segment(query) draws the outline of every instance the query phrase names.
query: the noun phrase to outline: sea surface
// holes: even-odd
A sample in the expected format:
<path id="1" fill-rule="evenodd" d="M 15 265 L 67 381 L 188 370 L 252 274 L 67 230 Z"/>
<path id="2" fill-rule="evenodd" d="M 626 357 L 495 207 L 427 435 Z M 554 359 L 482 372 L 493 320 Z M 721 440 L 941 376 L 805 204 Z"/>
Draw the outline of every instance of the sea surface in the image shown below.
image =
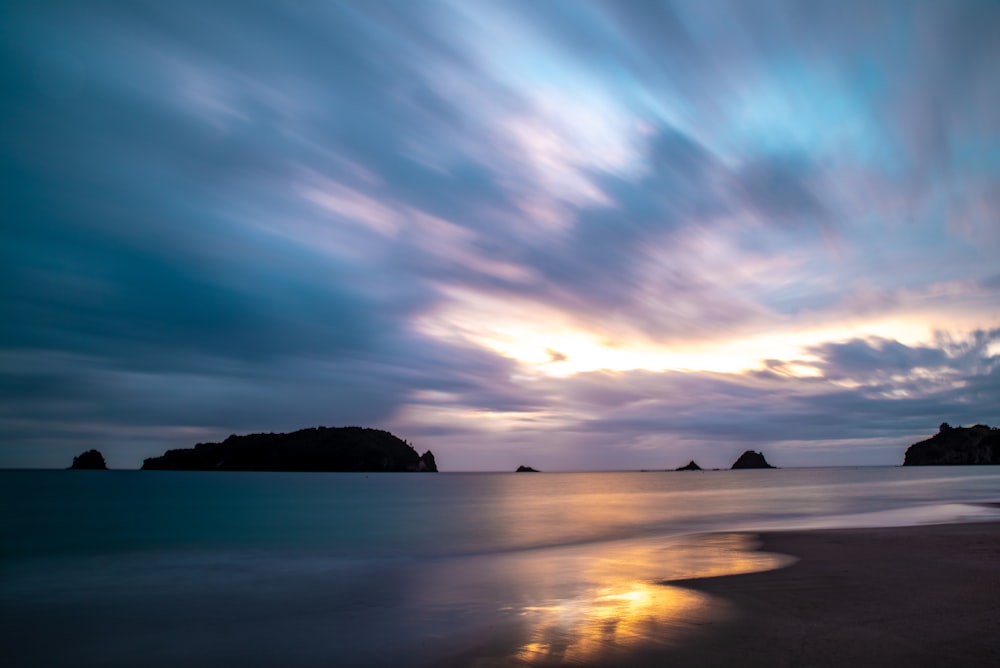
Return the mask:
<path id="1" fill-rule="evenodd" d="M 118 471 L 0 471 L 0 617 L 6 666 L 286 666 L 291 667 L 621 665 L 636 653 L 668 647 L 726 616 L 726 602 L 666 581 L 779 567 L 789 558 L 754 552 L 753 531 L 766 529 L 883 526 L 1000 519 L 1000 467 L 869 467 L 692 472 L 359 474 Z"/>

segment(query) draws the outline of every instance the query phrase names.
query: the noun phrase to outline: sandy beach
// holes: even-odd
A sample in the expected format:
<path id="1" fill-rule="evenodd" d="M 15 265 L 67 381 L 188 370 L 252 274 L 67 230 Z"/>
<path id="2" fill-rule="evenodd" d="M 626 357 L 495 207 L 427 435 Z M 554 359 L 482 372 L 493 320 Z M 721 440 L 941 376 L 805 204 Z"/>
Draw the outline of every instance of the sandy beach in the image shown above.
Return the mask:
<path id="1" fill-rule="evenodd" d="M 690 587 L 733 603 L 731 618 L 709 623 L 703 633 L 649 664 L 691 666 L 1000 666 L 1000 522 L 909 527 L 768 533 L 760 535 L 762 550 L 796 556 L 797 562 L 785 568 L 759 573 L 669 583 Z"/>

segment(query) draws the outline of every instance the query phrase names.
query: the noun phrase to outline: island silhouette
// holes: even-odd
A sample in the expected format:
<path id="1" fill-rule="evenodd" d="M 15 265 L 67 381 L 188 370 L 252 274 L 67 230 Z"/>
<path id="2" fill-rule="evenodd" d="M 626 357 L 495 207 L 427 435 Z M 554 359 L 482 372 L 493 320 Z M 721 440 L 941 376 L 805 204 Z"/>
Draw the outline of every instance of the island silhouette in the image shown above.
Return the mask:
<path id="1" fill-rule="evenodd" d="M 220 443 L 199 443 L 194 448 L 169 450 L 162 456 L 145 459 L 142 470 L 261 471 L 344 472 L 438 472 L 434 456 L 429 450 L 420 456 L 410 444 L 387 431 L 358 427 L 315 427 L 288 433 L 264 433 L 230 436 Z"/>
<path id="2" fill-rule="evenodd" d="M 903 465 L 995 465 L 1000 464 L 1000 428 L 979 424 L 966 428 L 960 427 L 952 427 L 945 421 L 939 427 L 939 432 L 930 438 L 913 444 L 905 452 Z"/>
<path id="3" fill-rule="evenodd" d="M 743 453 L 740 456 L 732 466 L 731 469 L 735 470 L 740 469 L 767 469 L 776 468 L 767 462 L 762 452 L 757 452 L 752 450 L 748 450 Z"/>
<path id="4" fill-rule="evenodd" d="M 231 435 L 222 442 L 198 443 L 193 448 L 171 449 L 160 456 L 145 459 L 141 468 L 147 470 L 371 472 L 438 472 L 436 461 L 430 449 L 421 455 L 407 442 L 384 430 L 362 427 L 324 427 L 320 426 L 287 433 L 260 433 L 245 435 Z M 932 465 L 1000 465 L 1000 428 L 982 424 L 966 427 L 952 427 L 945 421 L 934 436 L 908 446 L 904 456 L 903 466 Z M 106 462 L 100 450 L 92 449 L 75 456 L 69 470 L 107 470 Z M 732 464 L 731 469 L 774 469 L 761 452 L 747 450 Z M 699 471 L 705 470 L 692 460 L 672 471 Z M 530 466 L 520 465 L 515 472 L 539 472 Z"/>
<path id="5" fill-rule="evenodd" d="M 72 465 L 69 468 L 73 470 L 107 470 L 107 466 L 104 458 L 101 452 L 95 449 L 92 449 L 82 453 L 78 456 L 74 457 Z"/>

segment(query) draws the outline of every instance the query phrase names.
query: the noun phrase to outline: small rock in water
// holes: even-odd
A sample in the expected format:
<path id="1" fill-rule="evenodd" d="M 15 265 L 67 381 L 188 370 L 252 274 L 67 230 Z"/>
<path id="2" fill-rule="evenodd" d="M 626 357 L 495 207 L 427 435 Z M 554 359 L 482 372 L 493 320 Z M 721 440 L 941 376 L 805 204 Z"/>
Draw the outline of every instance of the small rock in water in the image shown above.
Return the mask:
<path id="1" fill-rule="evenodd" d="M 75 470 L 107 470 L 107 466 L 105 461 L 101 452 L 95 449 L 91 449 L 74 458 L 70 469 Z"/>
<path id="2" fill-rule="evenodd" d="M 764 469 L 775 468 L 767 462 L 762 453 L 750 450 L 743 452 L 731 468 L 734 469 Z"/>

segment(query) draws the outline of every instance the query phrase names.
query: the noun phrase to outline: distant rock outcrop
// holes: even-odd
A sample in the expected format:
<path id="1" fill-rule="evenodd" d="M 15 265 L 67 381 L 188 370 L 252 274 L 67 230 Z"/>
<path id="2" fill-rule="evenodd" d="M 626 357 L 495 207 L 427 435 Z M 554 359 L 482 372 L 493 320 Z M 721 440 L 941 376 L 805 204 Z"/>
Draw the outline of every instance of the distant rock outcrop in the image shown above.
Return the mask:
<path id="1" fill-rule="evenodd" d="M 733 469 L 766 469 L 775 468 L 767 462 L 762 453 L 750 450 L 748 450 L 741 455 L 731 467 Z"/>
<path id="2" fill-rule="evenodd" d="M 420 456 L 420 461 L 417 470 L 419 472 L 438 472 L 434 455 L 429 449 L 424 454 Z"/>
<path id="3" fill-rule="evenodd" d="M 524 466 L 522 465 L 517 468 L 516 472 L 520 473 L 523 472 L 539 472 L 539 471 L 529 466 Z"/>
<path id="4" fill-rule="evenodd" d="M 915 443 L 906 450 L 903 465 L 1000 465 L 1000 428 L 980 424 L 966 428 L 961 427 L 953 428 L 947 423 L 942 423 L 937 434 L 929 439 Z"/>
<path id="5" fill-rule="evenodd" d="M 190 449 L 169 450 L 163 456 L 145 459 L 142 469 L 147 470 L 285 471 L 347 472 L 437 472 L 435 458 L 429 450 L 421 456 L 406 442 L 386 431 L 359 427 L 330 428 L 318 427 L 287 433 L 273 433 L 230 436 L 222 443 L 201 443 Z"/>
<path id="6" fill-rule="evenodd" d="M 107 465 L 101 452 L 95 449 L 91 449 L 75 457 L 70 468 L 72 470 L 107 470 Z"/>
<path id="7" fill-rule="evenodd" d="M 695 461 L 691 460 L 687 465 L 680 467 L 676 468 L 675 471 L 699 471 L 703 470 Z"/>

